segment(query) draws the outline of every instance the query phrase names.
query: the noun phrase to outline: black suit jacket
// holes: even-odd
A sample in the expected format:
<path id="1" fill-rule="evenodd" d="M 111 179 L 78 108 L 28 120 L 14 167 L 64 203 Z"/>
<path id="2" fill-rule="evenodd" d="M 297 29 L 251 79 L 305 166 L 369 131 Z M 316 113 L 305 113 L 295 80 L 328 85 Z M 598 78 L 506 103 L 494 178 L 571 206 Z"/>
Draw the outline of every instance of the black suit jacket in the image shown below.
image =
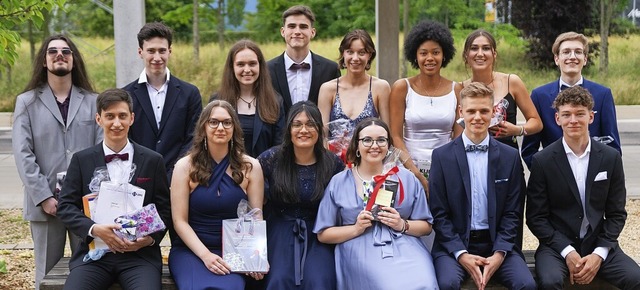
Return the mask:
<path id="1" fill-rule="evenodd" d="M 463 141 L 461 136 L 433 151 L 429 180 L 430 200 L 430 208 L 434 218 L 433 227 L 437 234 L 432 253 L 435 258 L 444 255 L 453 255 L 459 251 L 468 249 L 471 226 L 471 209 L 472 205 L 471 192 L 471 182 L 467 159 Z M 489 228 L 494 251 L 514 252 L 522 256 L 521 251 L 515 244 L 519 222 L 522 218 L 521 203 L 524 196 L 521 185 L 524 181 L 522 164 L 517 150 L 490 137 L 488 153 L 487 192 L 488 218 Z"/>
<path id="2" fill-rule="evenodd" d="M 60 196 L 57 214 L 61 221 L 75 234 L 80 237 L 82 241 L 80 247 L 73 254 L 69 264 L 71 269 L 83 264 L 82 258 L 88 253 L 88 244 L 94 239 L 87 234 L 94 223 L 90 218 L 86 217 L 83 211 L 82 196 L 90 194 L 89 185 L 95 169 L 99 167 L 106 168 L 104 151 L 101 143 L 74 154 L 70 163 Z M 169 190 L 163 159 L 159 154 L 132 142 L 134 152 L 133 157 L 133 162 L 137 167 L 132 179 L 131 184 L 145 189 L 144 205 L 154 203 L 161 217 L 167 228 L 171 228 L 171 220 Z M 136 252 L 139 256 L 150 262 L 160 270 L 162 266 L 162 259 L 159 246 L 166 232 L 151 234 L 155 241 L 153 246 L 142 248 Z"/>
<path id="3" fill-rule="evenodd" d="M 139 84 L 137 79 L 123 88 L 131 94 L 133 101 L 133 111 L 135 115 L 135 121 L 129 130 L 129 139 L 159 153 L 163 156 L 167 175 L 170 181 L 175 162 L 188 151 L 191 146 L 195 125 L 202 111 L 202 100 L 198 88 L 171 75 L 167 88 L 166 97 L 159 128 L 158 128 L 146 85 L 146 83 Z"/>
<path id="4" fill-rule="evenodd" d="M 626 192 L 621 154 L 612 147 L 592 141 L 585 187 L 586 213 L 592 231 L 585 236 L 580 247 L 576 247 L 579 237 L 583 214 L 582 204 L 577 185 L 564 149 L 561 138 L 533 156 L 531 174 L 529 180 L 527 194 L 527 225 L 532 232 L 539 240 L 541 244 L 545 244 L 559 253 L 569 245 L 573 245 L 582 256 L 592 252 L 596 247 L 609 247 L 613 249 L 618 245 L 617 238 L 622 230 L 626 219 Z M 594 181 L 599 174 L 599 181 Z"/>
<path id="5" fill-rule="evenodd" d="M 340 77 L 340 71 L 337 63 L 311 52 L 312 64 L 311 82 L 308 99 L 310 101 L 317 105 L 320 86 L 324 83 L 333 79 Z M 284 53 L 268 61 L 268 67 L 274 89 L 282 96 L 284 104 L 285 114 L 286 117 L 292 104 L 291 96 L 284 61 Z"/>

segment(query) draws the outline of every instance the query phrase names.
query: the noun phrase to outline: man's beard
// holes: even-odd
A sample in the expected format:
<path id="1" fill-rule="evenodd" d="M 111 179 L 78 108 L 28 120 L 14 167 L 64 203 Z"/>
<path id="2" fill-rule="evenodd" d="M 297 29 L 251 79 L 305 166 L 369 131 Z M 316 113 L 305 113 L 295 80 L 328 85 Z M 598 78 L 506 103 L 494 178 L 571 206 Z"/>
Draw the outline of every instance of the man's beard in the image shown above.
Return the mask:
<path id="1" fill-rule="evenodd" d="M 71 73 L 71 70 L 69 70 L 65 68 L 58 68 L 53 70 L 49 68 L 47 68 L 48 71 L 53 74 L 57 76 L 62 77 L 67 75 Z"/>

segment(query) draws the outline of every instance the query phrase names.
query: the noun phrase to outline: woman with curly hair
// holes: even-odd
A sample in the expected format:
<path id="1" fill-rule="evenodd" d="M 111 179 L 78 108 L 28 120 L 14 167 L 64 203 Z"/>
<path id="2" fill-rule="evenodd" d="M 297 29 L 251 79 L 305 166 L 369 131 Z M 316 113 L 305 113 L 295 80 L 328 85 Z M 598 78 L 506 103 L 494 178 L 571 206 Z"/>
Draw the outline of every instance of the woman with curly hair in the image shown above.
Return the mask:
<path id="1" fill-rule="evenodd" d="M 284 124 L 285 113 L 282 99 L 273 88 L 267 65 L 263 54 L 258 45 L 248 39 L 241 39 L 230 48 L 226 61 L 219 91 L 211 97 L 210 101 L 215 99 L 224 100 L 230 103 L 237 112 L 241 127 L 237 127 L 243 135 L 244 142 L 247 155 L 256 157 L 269 148 L 281 143 Z"/>
<path id="2" fill-rule="evenodd" d="M 442 146 L 461 133 L 462 129 L 459 125 L 455 124 L 458 101 L 458 92 L 462 89 L 460 85 L 442 76 L 441 71 L 452 59 L 455 53 L 453 38 L 449 29 L 441 23 L 430 21 L 422 21 L 413 27 L 406 37 L 404 45 L 404 54 L 406 59 L 410 60 L 412 67 L 419 69 L 419 75 L 396 81 L 391 88 L 390 101 L 390 124 L 391 136 L 396 147 L 403 151 L 400 157 L 402 164 L 413 173 L 421 182 L 428 194 L 427 177 L 433 149 Z"/>
<path id="3" fill-rule="evenodd" d="M 498 140 L 517 149 L 518 145 L 516 137 L 536 133 L 542 131 L 542 123 L 538 113 L 523 82 L 518 75 L 495 71 L 497 59 L 497 47 L 495 38 L 487 31 L 481 29 L 471 32 L 466 39 L 462 57 L 466 67 L 471 67 L 472 77 L 462 82 L 463 87 L 473 82 L 481 82 L 493 89 L 495 98 L 494 102 L 496 111 L 502 114 L 503 120 L 489 128 L 490 133 Z M 527 121 L 524 125 L 517 125 L 516 117 L 518 107 Z"/>
<path id="4" fill-rule="evenodd" d="M 214 100 L 205 107 L 197 122 L 193 144 L 188 154 L 177 162 L 173 174 L 171 186 L 171 204 L 173 225 L 177 236 L 173 235 L 169 261 L 170 270 L 179 289 L 244 289 L 245 285 L 244 277 L 240 274 L 230 272 L 230 266 L 221 258 L 222 242 L 222 220 L 226 219 L 237 218 L 237 206 L 241 200 L 248 199 L 250 207 L 262 209 L 264 184 L 261 166 L 258 161 L 245 153 L 240 123 L 232 105 L 225 101 Z M 262 279 L 262 274 L 250 273 L 254 279 Z"/>

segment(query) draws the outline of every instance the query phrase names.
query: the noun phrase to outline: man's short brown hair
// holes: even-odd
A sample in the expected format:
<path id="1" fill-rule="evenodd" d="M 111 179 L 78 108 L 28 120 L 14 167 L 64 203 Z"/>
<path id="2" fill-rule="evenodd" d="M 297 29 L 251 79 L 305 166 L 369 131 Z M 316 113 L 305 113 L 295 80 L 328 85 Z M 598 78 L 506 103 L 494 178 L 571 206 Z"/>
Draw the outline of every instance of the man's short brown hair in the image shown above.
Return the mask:
<path id="1" fill-rule="evenodd" d="M 296 5 L 289 8 L 285 11 L 284 11 L 282 15 L 282 21 L 284 26 L 286 22 L 286 18 L 293 15 L 303 15 L 310 21 L 311 25 L 312 28 L 316 19 L 314 14 L 311 9 L 307 6 L 303 5 Z"/>
<path id="2" fill-rule="evenodd" d="M 576 40 L 582 43 L 583 44 L 583 48 L 585 55 L 588 55 L 588 47 L 589 49 L 588 41 L 587 37 L 582 34 L 571 31 L 572 32 L 566 32 L 559 35 L 556 39 L 552 47 L 552 51 L 555 56 L 559 56 L 559 48 L 562 43 L 563 42 L 567 41 Z"/>
<path id="3" fill-rule="evenodd" d="M 594 106 L 594 101 L 592 96 L 588 90 L 580 86 L 575 86 L 561 91 L 556 98 L 553 103 L 552 107 L 558 112 L 560 106 L 567 105 L 578 106 L 582 106 L 587 107 L 590 112 Z"/>
<path id="4" fill-rule="evenodd" d="M 483 83 L 479 82 L 472 82 L 466 86 L 460 91 L 461 101 L 467 98 L 472 98 L 489 96 L 493 104 L 494 98 L 493 93 L 495 92 L 489 87 Z"/>

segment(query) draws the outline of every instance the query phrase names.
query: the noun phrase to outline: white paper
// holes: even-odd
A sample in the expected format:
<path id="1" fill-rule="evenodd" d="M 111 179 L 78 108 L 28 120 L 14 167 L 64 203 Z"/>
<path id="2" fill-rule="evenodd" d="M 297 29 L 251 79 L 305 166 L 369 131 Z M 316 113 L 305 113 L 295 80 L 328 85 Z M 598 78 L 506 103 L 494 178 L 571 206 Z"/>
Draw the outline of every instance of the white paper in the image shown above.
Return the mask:
<path id="1" fill-rule="evenodd" d="M 267 257 L 266 220 L 251 221 L 242 221 L 240 228 L 237 228 L 237 219 L 223 220 L 223 258 L 231 267 L 231 272 L 241 272 L 239 273 L 252 272 L 267 273 L 269 269 L 269 265 Z"/>

